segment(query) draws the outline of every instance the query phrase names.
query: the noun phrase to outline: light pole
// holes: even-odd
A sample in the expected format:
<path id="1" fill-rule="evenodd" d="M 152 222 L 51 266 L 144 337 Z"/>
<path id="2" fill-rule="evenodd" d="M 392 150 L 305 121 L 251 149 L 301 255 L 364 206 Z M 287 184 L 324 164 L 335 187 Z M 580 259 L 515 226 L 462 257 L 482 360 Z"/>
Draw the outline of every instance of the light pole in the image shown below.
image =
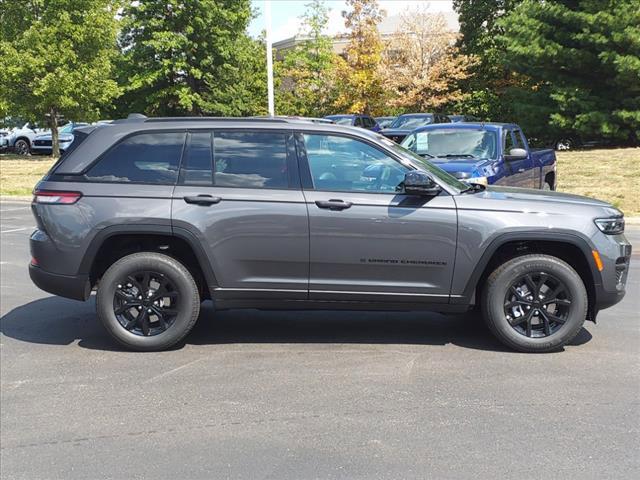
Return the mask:
<path id="1" fill-rule="evenodd" d="M 271 33 L 271 0 L 265 0 L 265 16 L 266 44 L 267 66 L 267 77 L 268 99 L 268 111 L 270 116 L 275 116 L 274 99 L 273 74 L 272 48 Z"/>

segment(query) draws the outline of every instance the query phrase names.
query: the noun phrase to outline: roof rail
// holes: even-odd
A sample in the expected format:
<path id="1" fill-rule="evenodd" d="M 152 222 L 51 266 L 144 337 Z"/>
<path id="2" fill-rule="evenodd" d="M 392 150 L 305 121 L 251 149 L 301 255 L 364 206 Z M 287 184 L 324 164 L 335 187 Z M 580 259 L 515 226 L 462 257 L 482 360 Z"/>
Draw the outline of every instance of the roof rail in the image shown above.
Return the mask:
<path id="1" fill-rule="evenodd" d="M 262 118 L 260 117 L 156 117 L 152 118 L 145 118 L 144 123 L 169 122 L 209 122 L 213 121 L 218 122 L 256 122 L 279 123 L 286 123 L 289 121 L 283 118 L 267 117 Z"/>

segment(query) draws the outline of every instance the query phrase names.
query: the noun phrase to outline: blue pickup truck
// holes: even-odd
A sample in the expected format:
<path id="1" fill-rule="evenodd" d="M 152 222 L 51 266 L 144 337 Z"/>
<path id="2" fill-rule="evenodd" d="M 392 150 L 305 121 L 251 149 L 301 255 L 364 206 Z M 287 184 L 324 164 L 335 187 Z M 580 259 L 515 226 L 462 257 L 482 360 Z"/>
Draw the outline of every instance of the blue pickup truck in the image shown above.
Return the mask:
<path id="1" fill-rule="evenodd" d="M 434 124 L 418 128 L 410 133 L 400 145 L 413 152 L 425 157 L 459 179 L 475 183 L 490 184 L 550 190 L 555 190 L 557 182 L 556 171 L 556 157 L 553 149 L 535 150 L 530 148 L 521 128 L 517 124 L 497 123 L 451 123 L 447 124 Z"/>

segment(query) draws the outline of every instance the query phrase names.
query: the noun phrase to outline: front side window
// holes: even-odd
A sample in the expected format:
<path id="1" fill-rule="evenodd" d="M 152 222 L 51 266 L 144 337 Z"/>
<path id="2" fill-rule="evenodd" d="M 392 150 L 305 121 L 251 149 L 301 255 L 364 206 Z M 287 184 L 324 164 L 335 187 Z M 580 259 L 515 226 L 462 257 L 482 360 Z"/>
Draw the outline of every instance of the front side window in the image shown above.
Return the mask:
<path id="1" fill-rule="evenodd" d="M 287 149 L 286 134 L 277 132 L 255 132 L 215 131 L 214 136 L 214 185 L 222 187 L 267 188 L 280 188 L 284 189 L 289 187 L 287 158 Z"/>
<path id="2" fill-rule="evenodd" d="M 178 168 L 186 133 L 180 132 L 158 132 L 138 134 L 125 139 L 109 150 L 86 174 L 87 179 L 100 182 L 125 182 L 155 184 L 176 184 Z"/>
<path id="3" fill-rule="evenodd" d="M 361 141 L 343 136 L 319 134 L 305 134 L 304 138 L 309 166 L 315 189 L 331 191 L 357 191 L 373 193 L 395 193 L 399 184 L 403 181 L 405 172 L 409 169 L 379 150 Z"/>
<path id="4" fill-rule="evenodd" d="M 436 130 L 416 132 L 407 136 L 401 145 L 405 148 L 419 155 L 427 155 L 437 157 L 454 157 L 469 158 L 467 157 L 494 159 L 496 155 L 497 139 L 495 132 L 483 130 L 457 129 L 442 129 Z"/>

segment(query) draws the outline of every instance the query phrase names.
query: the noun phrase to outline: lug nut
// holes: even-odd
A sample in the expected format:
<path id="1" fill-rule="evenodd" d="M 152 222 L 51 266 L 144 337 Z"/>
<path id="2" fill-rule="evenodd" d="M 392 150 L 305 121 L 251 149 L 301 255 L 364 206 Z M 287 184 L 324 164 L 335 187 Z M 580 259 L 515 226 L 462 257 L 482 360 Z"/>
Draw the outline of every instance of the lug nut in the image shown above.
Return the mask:
<path id="1" fill-rule="evenodd" d="M 138 299 L 142 299 L 142 296 L 140 295 L 139 294 Z"/>
<path id="2" fill-rule="evenodd" d="M 140 310 L 143 308 L 140 306 L 138 306 L 137 309 Z"/>
<path id="3" fill-rule="evenodd" d="M 118 284 L 117 287 L 118 289 L 122 289 L 122 285 L 120 284 Z"/>
<path id="4" fill-rule="evenodd" d="M 148 313 L 152 313 L 152 309 L 147 309 L 147 311 Z"/>
<path id="5" fill-rule="evenodd" d="M 527 310 L 530 310 L 531 307 L 528 305 L 526 307 Z"/>

